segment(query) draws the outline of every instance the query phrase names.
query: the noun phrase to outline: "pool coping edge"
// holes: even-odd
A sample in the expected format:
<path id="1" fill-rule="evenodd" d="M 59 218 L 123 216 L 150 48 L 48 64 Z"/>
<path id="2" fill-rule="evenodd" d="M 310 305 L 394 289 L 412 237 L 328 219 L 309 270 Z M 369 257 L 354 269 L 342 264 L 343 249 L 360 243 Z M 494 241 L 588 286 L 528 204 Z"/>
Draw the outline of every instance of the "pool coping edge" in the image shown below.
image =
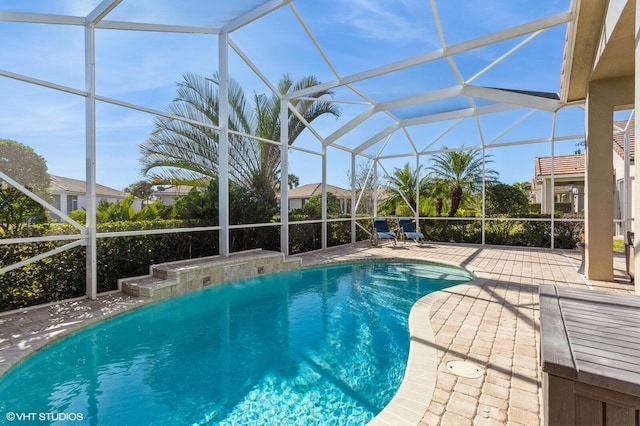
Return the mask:
<path id="1" fill-rule="evenodd" d="M 404 376 L 400 386 L 392 399 L 376 417 L 369 422 L 366 426 L 385 426 L 414 425 L 419 424 L 427 411 L 435 390 L 438 371 L 438 360 L 437 345 L 431 322 L 431 310 L 436 301 L 445 296 L 447 290 L 454 288 L 458 289 L 473 285 L 480 285 L 489 279 L 489 274 L 479 271 L 473 271 L 457 265 L 475 274 L 475 278 L 471 281 L 431 293 L 417 300 L 411 310 L 409 316 L 409 328 L 410 342 L 408 358 Z"/>

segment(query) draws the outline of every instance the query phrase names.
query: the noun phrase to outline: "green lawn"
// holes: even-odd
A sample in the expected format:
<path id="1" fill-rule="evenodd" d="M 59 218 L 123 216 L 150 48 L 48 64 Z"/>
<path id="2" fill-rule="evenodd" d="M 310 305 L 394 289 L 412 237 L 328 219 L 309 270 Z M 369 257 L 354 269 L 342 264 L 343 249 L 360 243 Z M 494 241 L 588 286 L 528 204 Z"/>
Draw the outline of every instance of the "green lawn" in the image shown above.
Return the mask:
<path id="1" fill-rule="evenodd" d="M 613 242 L 613 251 L 616 252 L 624 252 L 624 239 L 622 238 L 618 238 L 614 237 Z"/>

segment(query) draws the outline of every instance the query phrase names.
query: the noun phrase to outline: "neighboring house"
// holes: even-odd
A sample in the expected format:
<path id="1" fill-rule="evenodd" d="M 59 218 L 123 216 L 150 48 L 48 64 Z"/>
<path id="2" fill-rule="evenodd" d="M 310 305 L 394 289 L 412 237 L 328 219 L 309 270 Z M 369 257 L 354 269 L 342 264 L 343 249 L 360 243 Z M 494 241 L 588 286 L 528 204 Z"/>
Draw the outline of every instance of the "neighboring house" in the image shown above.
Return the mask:
<path id="1" fill-rule="evenodd" d="M 535 174 L 532 182 L 531 197 L 531 201 L 537 203 L 541 203 L 541 212 L 544 214 L 551 214 L 551 201 L 553 196 L 555 203 L 571 203 L 571 212 L 578 213 L 584 208 L 584 188 L 585 166 L 585 154 L 573 154 L 550 157 L 535 157 Z M 552 188 L 551 183 L 552 170 L 554 176 L 555 188 Z"/>
<path id="2" fill-rule="evenodd" d="M 162 204 L 166 206 L 170 206 L 174 205 L 177 197 L 185 195 L 189 193 L 194 187 L 186 185 L 175 185 L 171 186 L 166 187 L 160 186 L 153 192 L 153 198 L 162 202 Z"/>
<path id="3" fill-rule="evenodd" d="M 321 194 L 322 188 L 320 183 L 315 183 L 301 186 L 288 190 L 289 210 L 296 209 L 302 209 L 306 201 L 312 196 L 317 194 Z M 177 197 L 188 194 L 194 187 L 186 185 L 173 185 L 175 186 L 160 187 L 152 193 L 155 200 L 160 200 L 166 206 L 174 205 Z M 340 202 L 340 209 L 341 213 L 349 213 L 351 206 L 351 191 L 331 185 L 327 185 L 327 192 L 335 194 Z M 278 193 L 278 198 L 281 196 Z"/>
<path id="4" fill-rule="evenodd" d="M 302 209 L 306 201 L 313 196 L 322 193 L 322 183 L 313 183 L 296 187 L 288 191 L 288 206 L 289 210 L 298 209 Z M 343 214 L 350 213 L 351 207 L 351 191 L 342 188 L 327 184 L 326 189 L 327 193 L 333 193 L 338 199 L 340 203 L 340 213 Z"/>
<path id="5" fill-rule="evenodd" d="M 81 180 L 52 175 L 50 175 L 50 190 L 53 200 L 52 205 L 65 214 L 75 210 L 81 210 L 86 207 L 86 182 Z M 96 184 L 96 196 L 98 202 L 105 200 L 109 202 L 116 202 L 125 198 L 129 194 L 103 185 Z M 136 211 L 141 208 L 142 200 L 134 199 L 134 208 Z"/>
<path id="6" fill-rule="evenodd" d="M 535 157 L 535 176 L 532 183 L 531 201 L 541 203 L 541 212 L 551 214 L 551 197 L 555 197 L 555 203 L 570 203 L 572 212 L 581 213 L 584 208 L 585 154 L 575 154 L 571 155 L 556 156 L 552 163 L 552 157 Z M 635 137 L 634 120 L 631 120 L 627 133 L 627 143 L 629 155 L 629 202 L 625 204 L 624 187 L 625 167 L 625 137 L 624 128 L 628 121 L 614 121 L 613 150 L 613 170 L 616 188 L 614 195 L 614 220 L 622 220 L 631 217 L 631 208 L 635 191 L 634 163 L 635 159 Z M 551 175 L 552 165 L 555 178 L 555 189 L 551 189 Z M 621 229 L 618 225 L 615 233 L 620 234 Z M 623 214 L 625 210 L 627 214 Z"/>

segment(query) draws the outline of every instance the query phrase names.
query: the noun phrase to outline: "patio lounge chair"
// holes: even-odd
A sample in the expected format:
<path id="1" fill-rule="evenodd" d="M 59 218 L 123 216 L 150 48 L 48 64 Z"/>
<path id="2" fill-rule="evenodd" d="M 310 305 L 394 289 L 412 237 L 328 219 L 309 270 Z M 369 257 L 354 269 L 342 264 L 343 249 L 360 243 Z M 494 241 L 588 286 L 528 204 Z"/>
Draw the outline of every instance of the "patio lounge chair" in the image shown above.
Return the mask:
<path id="1" fill-rule="evenodd" d="M 407 217 L 399 217 L 398 220 L 400 231 L 400 235 L 404 242 L 408 239 L 414 240 L 417 243 L 421 245 L 425 238 L 424 234 L 417 230 L 416 231 L 415 225 L 411 219 Z"/>
<path id="2" fill-rule="evenodd" d="M 377 246 L 381 239 L 388 239 L 393 240 L 394 245 L 396 245 L 397 241 L 395 232 L 390 231 L 387 219 L 383 218 L 373 218 L 372 246 Z"/>

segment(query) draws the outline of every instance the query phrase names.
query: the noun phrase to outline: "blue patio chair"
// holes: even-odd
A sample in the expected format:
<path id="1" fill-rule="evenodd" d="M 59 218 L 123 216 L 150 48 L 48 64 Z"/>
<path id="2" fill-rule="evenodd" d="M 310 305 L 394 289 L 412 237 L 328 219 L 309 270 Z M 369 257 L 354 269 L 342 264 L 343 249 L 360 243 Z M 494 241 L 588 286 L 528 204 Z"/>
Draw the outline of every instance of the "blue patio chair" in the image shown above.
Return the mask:
<path id="1" fill-rule="evenodd" d="M 377 246 L 380 240 L 385 239 L 393 240 L 394 245 L 396 245 L 397 241 L 395 232 L 391 231 L 386 218 L 373 218 L 372 246 Z"/>
<path id="2" fill-rule="evenodd" d="M 413 240 L 420 245 L 421 245 L 425 237 L 423 233 L 418 229 L 416 229 L 415 225 L 411 218 L 405 217 L 399 217 L 398 222 L 400 231 L 400 235 L 404 242 L 408 239 Z"/>

